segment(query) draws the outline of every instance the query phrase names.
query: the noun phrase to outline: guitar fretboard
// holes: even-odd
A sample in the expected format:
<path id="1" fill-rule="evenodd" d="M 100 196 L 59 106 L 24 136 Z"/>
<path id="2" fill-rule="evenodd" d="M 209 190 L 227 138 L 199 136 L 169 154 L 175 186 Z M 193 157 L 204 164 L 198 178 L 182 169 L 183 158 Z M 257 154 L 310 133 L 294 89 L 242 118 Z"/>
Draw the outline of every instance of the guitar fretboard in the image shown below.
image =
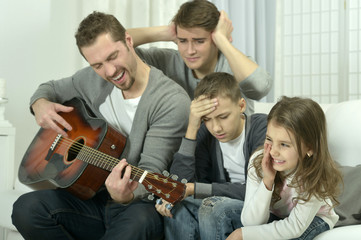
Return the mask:
<path id="1" fill-rule="evenodd" d="M 85 162 L 110 172 L 120 161 L 119 159 L 113 157 L 103 153 L 95 149 L 89 147 L 78 142 L 62 137 L 61 141 L 65 141 L 71 143 L 70 151 L 77 155 L 77 159 L 78 159 Z M 128 164 L 131 168 L 131 176 L 132 180 L 139 181 L 139 180 L 144 173 L 145 171 L 144 170 Z"/>

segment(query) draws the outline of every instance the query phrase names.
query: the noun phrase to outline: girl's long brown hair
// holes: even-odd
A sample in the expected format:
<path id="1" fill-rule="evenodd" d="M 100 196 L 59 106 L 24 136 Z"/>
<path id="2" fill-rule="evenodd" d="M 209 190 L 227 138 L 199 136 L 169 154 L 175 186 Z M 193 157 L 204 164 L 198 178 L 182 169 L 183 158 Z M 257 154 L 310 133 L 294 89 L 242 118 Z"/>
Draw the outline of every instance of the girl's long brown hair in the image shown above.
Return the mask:
<path id="1" fill-rule="evenodd" d="M 342 176 L 331 156 L 328 149 L 326 123 L 326 119 L 323 110 L 317 103 L 310 99 L 295 97 L 291 98 L 287 97 L 282 97 L 271 110 L 268 116 L 268 124 L 271 120 L 283 127 L 294 135 L 300 160 L 295 170 L 289 174 L 294 174 L 290 187 L 296 188 L 299 196 L 295 200 L 309 201 L 312 196 L 316 197 L 320 200 L 325 200 L 329 198 L 334 206 L 339 204 L 337 198 L 339 194 L 340 190 L 339 186 L 342 181 Z M 272 205 L 280 199 L 280 194 L 284 180 L 288 177 L 281 172 L 277 172 L 275 180 L 275 190 L 274 190 L 271 203 Z M 261 166 L 263 155 L 263 154 L 256 158 L 253 165 L 255 168 L 258 177 L 262 178 L 262 170 Z M 301 146 L 302 142 L 306 146 L 313 150 L 314 154 L 310 157 L 302 155 Z"/>

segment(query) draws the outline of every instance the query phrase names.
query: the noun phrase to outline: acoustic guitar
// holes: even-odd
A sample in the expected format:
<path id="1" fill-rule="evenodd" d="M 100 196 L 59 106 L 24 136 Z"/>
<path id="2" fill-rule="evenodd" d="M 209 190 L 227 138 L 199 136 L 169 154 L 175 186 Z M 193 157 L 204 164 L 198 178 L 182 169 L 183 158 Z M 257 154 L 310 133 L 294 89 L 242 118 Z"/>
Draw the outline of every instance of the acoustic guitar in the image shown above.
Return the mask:
<path id="1" fill-rule="evenodd" d="M 70 192 L 74 195 L 84 200 L 92 198 L 103 185 L 110 172 L 120 160 L 120 157 L 126 144 L 126 138 L 120 133 L 107 124 L 104 120 L 95 117 L 85 103 L 77 97 L 63 104 L 74 107 L 73 111 L 59 114 L 71 125 L 73 129 L 67 133 L 69 137 L 64 137 L 52 130 L 40 128 L 27 150 L 23 158 L 19 168 L 18 175 L 20 182 L 25 184 L 36 190 L 45 189 L 63 188 Z M 149 172 L 131 165 L 131 179 L 140 183 L 151 193 L 174 204 L 183 199 L 185 191 L 185 184 L 175 180 L 168 176 L 157 173 Z"/>

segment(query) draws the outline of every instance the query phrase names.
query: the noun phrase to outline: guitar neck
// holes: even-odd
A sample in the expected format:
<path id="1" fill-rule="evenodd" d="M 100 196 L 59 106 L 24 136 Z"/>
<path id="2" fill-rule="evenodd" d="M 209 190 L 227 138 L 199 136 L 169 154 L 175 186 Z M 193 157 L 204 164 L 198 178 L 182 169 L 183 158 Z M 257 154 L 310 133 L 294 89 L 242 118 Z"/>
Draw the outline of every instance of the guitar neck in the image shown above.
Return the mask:
<path id="1" fill-rule="evenodd" d="M 89 147 L 83 145 L 78 153 L 77 158 L 78 159 L 87 163 L 108 171 L 111 172 L 112 170 L 120 161 L 119 159 L 112 157 L 106 154 Z M 142 176 L 146 171 L 144 170 L 128 164 L 131 168 L 131 179 L 139 182 Z"/>
<path id="2" fill-rule="evenodd" d="M 184 195 L 185 191 L 185 184 L 182 183 L 168 177 L 166 177 L 158 173 L 152 173 L 134 166 L 128 164 L 131 168 L 131 179 L 140 183 L 143 184 L 147 191 L 151 192 L 159 197 L 166 199 L 170 203 L 174 204 L 182 199 Z M 76 152 L 77 158 L 78 159 L 102 169 L 106 170 L 110 172 L 120 161 L 119 159 L 113 157 L 94 149 L 79 143 L 73 142 L 73 151 Z"/>

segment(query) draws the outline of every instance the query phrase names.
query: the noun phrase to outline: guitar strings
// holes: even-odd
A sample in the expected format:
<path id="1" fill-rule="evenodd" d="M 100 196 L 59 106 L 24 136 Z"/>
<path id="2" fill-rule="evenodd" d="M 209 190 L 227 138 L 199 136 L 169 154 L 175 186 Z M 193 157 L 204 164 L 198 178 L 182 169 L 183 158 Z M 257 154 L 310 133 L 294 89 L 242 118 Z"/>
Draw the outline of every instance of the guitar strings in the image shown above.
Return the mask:
<path id="1" fill-rule="evenodd" d="M 76 141 L 75 141 L 62 137 L 60 141 L 65 142 L 67 142 L 70 147 L 69 150 L 73 150 L 73 152 L 78 153 L 80 153 L 82 149 L 85 154 L 89 153 L 91 153 L 87 155 L 91 157 L 94 159 L 95 157 L 99 159 L 100 158 L 105 159 L 105 163 L 109 166 L 110 164 L 111 169 L 108 168 L 107 170 L 111 170 L 120 160 L 116 158 L 110 156 L 99 151 L 89 147 Z M 140 178 L 144 171 L 144 170 L 141 169 L 136 167 L 129 164 L 132 168 L 132 172 L 134 173 L 134 176 Z M 87 161 L 87 159 L 84 159 L 85 161 L 94 165 L 97 165 L 96 162 Z M 152 177 L 154 174 L 149 173 Z M 74 150 L 78 150 L 79 151 L 74 151 Z M 147 183 L 149 183 L 148 180 Z"/>
<path id="2" fill-rule="evenodd" d="M 85 161 L 101 167 L 106 169 L 107 170 L 111 170 L 120 160 L 116 158 L 110 156 L 98 150 L 94 149 L 76 141 L 62 137 L 60 141 L 68 143 L 67 144 L 67 146 L 71 146 L 68 149 L 74 153 L 78 154 L 82 152 L 82 153 L 87 154 L 89 154 L 84 157 L 90 157 L 94 158 L 90 160 L 94 160 L 97 162 Z M 136 172 L 138 173 L 145 170 L 142 170 L 136 167 L 129 164 L 129 165 L 137 170 Z M 102 159 L 104 164 L 98 164 L 100 163 L 96 161 L 100 159 Z M 111 167 L 111 169 L 107 168 L 103 166 Z M 86 160 L 88 159 L 83 159 Z"/>
<path id="3" fill-rule="evenodd" d="M 113 164 L 113 168 L 119 161 L 119 159 L 110 156 L 106 154 L 78 142 L 62 137 L 63 138 L 59 141 L 67 141 L 67 142 L 69 146 L 73 144 L 74 146 L 78 146 L 76 150 L 79 150 L 79 152 L 84 148 L 89 151 L 95 153 L 95 156 L 96 154 L 99 159 L 99 157 L 107 159 Z M 136 177 L 140 178 L 143 173 L 145 171 L 130 164 L 128 164 L 132 167 L 132 171 Z M 154 179 L 159 180 L 159 176 L 155 174 L 152 173 L 148 173 L 152 179 Z M 145 178 L 144 181 L 145 182 L 153 187 L 155 187 L 154 185 Z M 172 188 L 172 190 L 167 192 L 168 193 L 174 192 L 175 188 Z M 168 181 L 170 179 L 168 178 L 163 178 L 163 183 L 165 179 Z M 72 148 L 70 147 L 69 151 Z"/>
<path id="4" fill-rule="evenodd" d="M 83 152 L 88 155 L 83 156 L 86 157 L 90 157 L 104 160 L 105 158 L 105 163 L 109 167 L 110 165 L 111 169 L 107 169 L 105 170 L 110 170 L 115 167 L 115 166 L 120 160 L 97 150 L 87 146 L 77 141 L 72 140 L 67 138 L 61 137 L 60 141 L 66 143 L 69 148 L 69 152 L 70 151 L 76 154 Z M 134 166 L 130 164 L 127 165 L 131 166 L 131 171 L 134 175 L 134 177 L 136 177 L 140 178 L 144 172 L 144 170 Z M 159 176 L 153 173 L 148 172 L 148 173 L 152 179 L 154 179 L 159 180 Z M 90 161 L 86 159 L 82 160 L 84 161 L 94 165 L 99 166 L 99 164 L 93 163 Z M 154 187 L 154 185 L 146 179 L 144 179 L 145 182 L 153 187 Z M 171 178 L 163 178 L 163 183 L 166 179 L 167 181 Z M 170 193 L 172 192 L 176 189 L 174 188 L 173 187 L 172 191 L 167 192 Z"/>

